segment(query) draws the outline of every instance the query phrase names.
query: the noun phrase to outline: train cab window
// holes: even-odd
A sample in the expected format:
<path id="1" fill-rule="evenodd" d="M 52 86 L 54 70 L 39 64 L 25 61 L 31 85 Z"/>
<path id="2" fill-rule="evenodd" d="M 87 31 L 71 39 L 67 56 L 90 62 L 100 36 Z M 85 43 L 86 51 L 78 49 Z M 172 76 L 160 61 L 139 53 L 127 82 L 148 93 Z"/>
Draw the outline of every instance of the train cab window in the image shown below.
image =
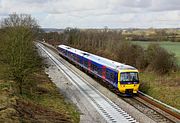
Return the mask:
<path id="1" fill-rule="evenodd" d="M 123 82 L 139 82 L 138 75 L 138 73 L 136 72 L 123 72 L 125 73 L 121 73 L 121 76 L 120 81 Z"/>

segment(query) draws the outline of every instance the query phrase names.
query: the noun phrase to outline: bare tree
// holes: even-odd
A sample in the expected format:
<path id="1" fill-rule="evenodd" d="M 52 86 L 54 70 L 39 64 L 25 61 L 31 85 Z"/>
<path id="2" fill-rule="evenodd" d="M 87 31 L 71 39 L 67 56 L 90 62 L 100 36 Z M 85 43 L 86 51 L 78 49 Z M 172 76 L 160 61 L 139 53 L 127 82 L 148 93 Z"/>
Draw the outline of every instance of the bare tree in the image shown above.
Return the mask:
<path id="1" fill-rule="evenodd" d="M 22 89 L 24 82 L 25 82 L 28 75 L 33 73 L 38 65 L 39 61 L 39 58 L 36 53 L 33 43 L 33 41 L 35 37 L 35 32 L 37 32 L 39 26 L 38 25 L 36 21 L 30 16 L 32 15 L 23 14 L 17 15 L 19 14 L 10 14 L 9 17 L 5 18 L 1 23 L 1 27 L 2 27 L 4 38 L 0 40 L 1 47 L 3 54 L 2 58 L 4 63 L 8 65 L 9 67 L 8 73 L 9 77 L 17 82 L 19 89 L 21 95 L 23 89 Z"/>

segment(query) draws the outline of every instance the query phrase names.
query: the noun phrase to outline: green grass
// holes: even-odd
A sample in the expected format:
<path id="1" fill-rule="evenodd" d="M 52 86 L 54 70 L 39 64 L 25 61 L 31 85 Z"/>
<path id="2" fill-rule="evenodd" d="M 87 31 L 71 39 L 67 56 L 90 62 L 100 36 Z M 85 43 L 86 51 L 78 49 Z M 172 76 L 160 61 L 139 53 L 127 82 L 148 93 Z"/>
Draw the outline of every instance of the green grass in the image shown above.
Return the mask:
<path id="1" fill-rule="evenodd" d="M 160 76 L 154 73 L 144 72 L 140 74 L 141 83 L 140 90 L 153 97 L 161 101 L 174 107 L 178 109 L 180 109 L 180 100 L 179 96 L 180 92 L 180 72 L 172 73 L 169 75 Z"/>
<path id="2" fill-rule="evenodd" d="M 153 42 L 145 41 L 147 42 L 143 41 L 133 41 L 133 43 L 140 45 L 146 48 L 147 48 L 149 44 L 153 43 L 158 44 L 162 47 L 169 51 L 169 52 L 174 53 L 176 58 L 177 58 L 179 66 L 180 64 L 180 42 Z"/>

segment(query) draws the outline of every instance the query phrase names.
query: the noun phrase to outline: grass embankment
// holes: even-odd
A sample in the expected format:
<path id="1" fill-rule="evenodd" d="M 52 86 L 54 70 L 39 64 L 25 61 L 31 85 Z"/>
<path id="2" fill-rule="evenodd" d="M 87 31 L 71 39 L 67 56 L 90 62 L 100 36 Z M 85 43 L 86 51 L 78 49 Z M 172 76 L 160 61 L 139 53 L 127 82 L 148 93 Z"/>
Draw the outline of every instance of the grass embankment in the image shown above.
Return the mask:
<path id="1" fill-rule="evenodd" d="M 23 90 L 23 95 L 18 94 L 16 82 L 7 80 L 7 81 L 2 77 L 6 68 L 4 65 L 0 65 L 0 118 L 0 122 L 11 122 L 15 123 L 22 122 L 64 122 L 73 122 L 75 123 L 79 122 L 79 114 L 73 105 L 66 101 L 65 101 L 64 97 L 60 94 L 58 89 L 55 85 L 55 84 L 50 81 L 46 74 L 42 71 L 37 73 L 28 78 L 36 84 L 32 89 L 28 89 L 29 85 L 25 85 L 25 86 Z"/>
<path id="2" fill-rule="evenodd" d="M 178 109 L 180 109 L 180 72 L 178 72 L 162 75 L 158 75 L 154 73 L 148 72 L 141 72 L 140 75 L 141 83 L 142 83 L 140 87 L 142 87 L 139 89 L 143 91 L 147 94 L 157 99 Z M 149 44 L 154 43 L 156 44 L 157 43 L 162 47 L 169 51 L 170 52 L 174 53 L 178 61 L 179 66 L 180 64 L 180 42 L 146 42 L 136 41 L 135 43 L 140 45 L 144 47 L 145 48 L 147 48 Z"/>
<path id="3" fill-rule="evenodd" d="M 174 73 L 169 74 L 171 75 L 166 75 L 160 76 L 154 73 L 144 72 L 142 73 L 140 73 L 140 79 L 141 83 L 140 90 L 153 97 L 161 101 L 174 107 L 178 109 L 180 109 L 180 76 L 180 72 Z"/>

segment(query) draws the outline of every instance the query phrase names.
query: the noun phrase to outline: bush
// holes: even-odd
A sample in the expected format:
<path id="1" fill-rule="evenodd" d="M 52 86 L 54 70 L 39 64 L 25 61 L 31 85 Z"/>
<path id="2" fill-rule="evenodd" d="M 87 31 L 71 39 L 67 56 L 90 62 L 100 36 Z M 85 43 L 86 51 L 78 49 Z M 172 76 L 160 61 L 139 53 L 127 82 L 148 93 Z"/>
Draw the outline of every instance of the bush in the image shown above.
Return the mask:
<path id="1" fill-rule="evenodd" d="M 136 67 L 141 70 L 145 70 L 147 68 L 148 64 L 148 59 L 147 61 L 145 50 L 142 50 L 141 54 L 137 57 L 136 62 Z"/>
<path id="2" fill-rule="evenodd" d="M 121 42 L 117 48 L 117 51 L 118 59 L 121 63 L 125 63 L 130 65 L 135 66 L 139 68 L 143 68 L 147 65 L 144 65 L 144 53 L 143 55 L 144 50 L 141 46 L 129 43 L 130 42 Z"/>
<path id="3" fill-rule="evenodd" d="M 148 60 L 149 65 L 148 68 L 161 74 L 169 73 L 170 71 L 175 70 L 175 69 L 177 66 L 176 58 L 175 58 L 174 54 L 169 53 L 163 48 L 156 44 L 150 44 L 146 52 L 146 56 Z"/>

